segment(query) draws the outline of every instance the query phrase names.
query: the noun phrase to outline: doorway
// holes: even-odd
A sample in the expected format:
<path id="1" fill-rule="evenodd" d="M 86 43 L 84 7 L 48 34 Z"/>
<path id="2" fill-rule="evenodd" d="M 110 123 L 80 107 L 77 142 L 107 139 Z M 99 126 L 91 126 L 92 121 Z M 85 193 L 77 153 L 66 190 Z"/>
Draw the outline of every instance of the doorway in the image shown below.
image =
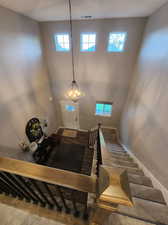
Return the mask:
<path id="1" fill-rule="evenodd" d="M 80 128 L 79 123 L 79 105 L 78 103 L 74 103 L 70 101 L 66 100 L 63 100 L 60 102 L 61 106 L 62 118 L 64 127 L 75 129 L 79 129 Z"/>

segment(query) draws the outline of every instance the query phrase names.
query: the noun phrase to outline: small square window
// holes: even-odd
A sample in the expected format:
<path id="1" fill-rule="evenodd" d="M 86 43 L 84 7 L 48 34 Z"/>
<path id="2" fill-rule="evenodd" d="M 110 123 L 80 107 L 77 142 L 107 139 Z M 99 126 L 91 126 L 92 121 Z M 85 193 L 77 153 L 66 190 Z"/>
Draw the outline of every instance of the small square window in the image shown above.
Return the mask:
<path id="1" fill-rule="evenodd" d="M 115 33 L 110 33 L 109 35 L 109 39 L 107 51 L 110 52 L 123 52 L 124 50 L 124 49 L 126 38 L 127 33 L 125 32 L 119 32 Z"/>
<path id="2" fill-rule="evenodd" d="M 82 33 L 81 36 L 81 49 L 80 47 L 81 52 L 95 52 L 96 50 L 96 33 Z"/>
<path id="3" fill-rule="evenodd" d="M 96 105 L 96 110 L 95 114 L 99 116 L 111 116 L 112 112 L 112 103 L 107 103 L 97 102 Z"/>
<path id="4" fill-rule="evenodd" d="M 75 111 L 75 106 L 70 105 L 66 105 L 66 107 L 65 107 L 67 111 L 71 112 Z"/>
<path id="5" fill-rule="evenodd" d="M 68 33 L 63 33 L 65 34 L 56 34 L 55 37 L 55 41 L 56 51 L 65 52 L 71 51 L 70 50 L 69 35 Z"/>

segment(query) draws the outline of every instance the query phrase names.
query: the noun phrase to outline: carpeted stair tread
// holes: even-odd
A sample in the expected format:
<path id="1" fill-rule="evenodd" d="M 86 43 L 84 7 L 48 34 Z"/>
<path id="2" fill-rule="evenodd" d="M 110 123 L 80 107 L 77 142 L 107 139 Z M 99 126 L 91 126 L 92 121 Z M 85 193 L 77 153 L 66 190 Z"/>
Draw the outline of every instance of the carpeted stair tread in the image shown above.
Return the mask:
<path id="1" fill-rule="evenodd" d="M 111 148 L 110 151 L 110 152 L 121 153 L 127 154 L 127 152 L 122 150 L 119 150 L 115 148 Z"/>
<path id="2" fill-rule="evenodd" d="M 125 215 L 134 217 L 138 219 L 138 218 L 153 222 L 155 222 L 158 224 L 163 224 L 168 225 L 168 207 L 162 204 L 149 201 L 136 198 L 133 198 L 134 205 L 133 207 L 129 207 L 123 206 L 120 205 L 118 209 L 120 213 Z"/>
<path id="3" fill-rule="evenodd" d="M 108 161 L 114 163 L 118 165 L 131 167 L 136 168 L 138 168 L 138 165 L 136 163 L 122 160 L 114 159 L 116 158 L 112 158 L 110 159 L 105 161 Z"/>
<path id="4" fill-rule="evenodd" d="M 143 185 L 151 187 L 153 187 L 151 180 L 151 179 L 145 176 L 142 176 L 134 174 L 128 174 L 128 178 L 130 183 L 139 184 L 139 185 Z"/>
<path id="5" fill-rule="evenodd" d="M 142 221 L 138 219 L 133 218 L 126 216 L 121 215 L 116 213 L 115 213 L 113 214 L 112 214 L 108 220 L 104 225 L 153 225 L 153 223 L 150 223 Z"/>
<path id="6" fill-rule="evenodd" d="M 130 184 L 131 193 L 133 197 L 140 198 L 146 200 L 157 202 L 162 204 L 166 204 L 163 196 L 161 191 L 157 189 L 151 187 L 147 187 L 142 185 L 132 184 Z"/>
<path id="7" fill-rule="evenodd" d="M 126 152 L 123 148 L 119 147 L 115 147 L 111 145 L 110 144 L 111 150 L 112 150 L 120 152 Z"/>
<path id="8" fill-rule="evenodd" d="M 112 158 L 120 160 L 129 162 L 133 162 L 133 159 L 128 156 L 120 156 L 113 154 L 109 154 L 111 155 L 110 160 Z"/>
<path id="9" fill-rule="evenodd" d="M 133 168 L 119 165 L 115 164 L 112 162 L 111 163 L 107 161 L 108 162 L 104 161 L 104 165 L 111 166 L 111 167 L 115 167 L 125 169 L 128 173 L 129 175 L 131 173 L 143 176 L 144 175 L 143 171 L 137 168 Z"/>
<path id="10" fill-rule="evenodd" d="M 111 148 L 114 149 L 118 150 L 119 151 L 124 151 L 125 152 L 124 148 L 121 147 L 116 145 L 115 147 L 113 144 L 110 144 Z"/>
<path id="11" fill-rule="evenodd" d="M 115 152 L 110 152 L 110 154 L 113 158 L 113 155 L 115 157 L 119 157 L 119 158 L 127 160 L 128 158 L 128 160 L 132 158 L 130 156 L 125 154 L 126 155 L 119 154 Z"/>
<path id="12" fill-rule="evenodd" d="M 121 152 L 110 149 L 109 152 L 120 156 L 128 156 L 129 157 L 128 153 L 123 151 Z"/>

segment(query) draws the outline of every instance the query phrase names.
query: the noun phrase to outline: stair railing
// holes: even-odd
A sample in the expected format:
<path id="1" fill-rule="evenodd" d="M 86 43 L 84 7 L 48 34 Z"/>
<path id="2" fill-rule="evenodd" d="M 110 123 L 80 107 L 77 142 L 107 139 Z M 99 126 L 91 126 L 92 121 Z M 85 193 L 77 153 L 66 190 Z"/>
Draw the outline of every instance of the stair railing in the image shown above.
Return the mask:
<path id="1" fill-rule="evenodd" d="M 76 191 L 84 193 L 89 193 L 96 194 L 96 178 L 89 176 L 64 170 L 52 168 L 45 166 L 14 159 L 0 157 L 0 193 L 3 194 L 33 203 L 41 206 L 60 211 L 64 210 L 67 213 L 73 212 L 74 216 L 78 217 L 80 213 L 83 214 L 84 219 L 88 217 L 88 212 L 87 201 L 79 207 Z M 67 198 L 65 197 L 66 191 L 67 189 L 70 196 Z"/>
<path id="2" fill-rule="evenodd" d="M 0 157 L 0 193 L 9 196 L 44 207 L 59 211 L 63 211 L 66 213 L 72 213 L 77 217 L 81 214 L 85 220 L 89 217 L 90 221 L 96 224 L 102 224 L 107 214 L 118 210 L 117 209 L 118 205 L 124 205 L 131 206 L 132 204 L 128 183 L 127 173 L 123 169 L 119 169 L 103 166 L 102 163 L 106 154 L 106 147 L 100 125 L 99 126 L 97 139 L 97 163 L 98 161 L 97 168 L 98 176 L 93 175 L 89 176 L 65 170 L 58 169 L 23 161 L 9 158 Z M 92 194 L 95 200 L 91 206 L 91 214 L 88 213 L 88 201 L 81 203 L 78 202 L 76 191 L 87 194 Z M 70 190 L 70 194 L 67 198 L 65 190 L 66 189 Z"/>
<path id="3" fill-rule="evenodd" d="M 97 139 L 98 131 L 97 133 L 98 129 L 96 128 L 94 128 L 88 131 L 89 136 L 88 141 L 88 146 L 90 149 L 94 149 L 95 145 L 97 141 Z"/>

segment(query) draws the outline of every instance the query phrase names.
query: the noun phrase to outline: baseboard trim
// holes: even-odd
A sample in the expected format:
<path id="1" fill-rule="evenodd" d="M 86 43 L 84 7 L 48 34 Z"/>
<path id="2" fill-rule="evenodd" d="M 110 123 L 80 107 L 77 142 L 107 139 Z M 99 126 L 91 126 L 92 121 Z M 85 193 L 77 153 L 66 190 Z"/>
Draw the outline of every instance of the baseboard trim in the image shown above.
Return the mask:
<path id="1" fill-rule="evenodd" d="M 122 141 L 119 141 L 121 145 L 124 149 L 134 160 L 143 171 L 146 176 L 150 178 L 154 187 L 154 188 L 159 189 L 162 193 L 167 204 L 168 204 L 168 191 L 158 180 L 149 170 L 150 169 L 147 169 L 145 165 L 132 153 L 125 145 L 120 142 Z"/>

